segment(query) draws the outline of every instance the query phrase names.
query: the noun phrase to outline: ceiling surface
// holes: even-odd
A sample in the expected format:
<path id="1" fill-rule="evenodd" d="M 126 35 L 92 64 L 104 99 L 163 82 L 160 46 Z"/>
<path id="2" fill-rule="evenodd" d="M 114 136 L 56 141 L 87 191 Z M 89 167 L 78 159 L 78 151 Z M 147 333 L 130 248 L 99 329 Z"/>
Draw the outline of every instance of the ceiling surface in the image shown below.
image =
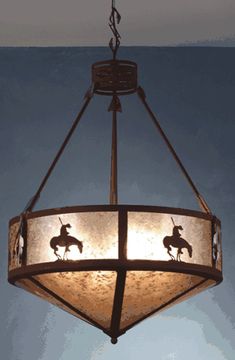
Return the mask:
<path id="1" fill-rule="evenodd" d="M 157 0 L 116 0 L 116 6 L 123 16 L 119 28 L 122 38 L 123 45 L 148 45 L 158 46 L 181 45 L 210 45 L 235 46 L 235 0 L 229 0 Z M 0 25 L 1 29 L 0 36 L 0 46 L 99 46 L 106 45 L 110 37 L 110 31 L 108 27 L 108 19 L 110 10 L 111 0 L 66 0 L 1 0 Z"/>

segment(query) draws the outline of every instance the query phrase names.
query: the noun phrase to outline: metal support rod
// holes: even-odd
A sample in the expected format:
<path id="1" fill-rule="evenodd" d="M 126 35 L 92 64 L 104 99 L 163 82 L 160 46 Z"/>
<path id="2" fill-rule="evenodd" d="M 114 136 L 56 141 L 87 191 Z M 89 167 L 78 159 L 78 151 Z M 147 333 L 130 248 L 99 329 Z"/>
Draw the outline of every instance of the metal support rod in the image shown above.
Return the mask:
<path id="1" fill-rule="evenodd" d="M 176 153 L 174 149 L 166 135 L 162 129 L 159 122 L 157 118 L 152 111 L 147 102 L 144 90 L 140 87 L 139 87 L 137 92 L 139 97 L 148 113 L 150 116 L 154 124 L 160 133 L 166 144 L 184 175 L 189 183 L 197 198 L 200 206 L 202 210 L 211 215 L 211 211 L 209 207 L 203 197 L 199 192 L 180 159 Z"/>
<path id="2" fill-rule="evenodd" d="M 124 294 L 126 279 L 126 271 L 124 270 L 119 270 L 117 273 L 116 287 L 114 296 L 113 309 L 111 321 L 111 325 L 110 330 L 112 334 L 112 339 L 111 341 L 114 345 L 117 341 L 117 338 L 119 334 L 120 328 L 121 317 L 122 309 Z"/>
<path id="3" fill-rule="evenodd" d="M 62 154 L 71 137 L 75 130 L 88 105 L 93 95 L 93 92 L 88 92 L 85 97 L 85 101 L 73 124 L 68 133 L 64 141 L 58 151 L 46 174 L 41 183 L 37 191 L 30 202 L 28 206 L 25 210 L 25 212 L 31 212 L 36 204 L 40 196 L 40 194 L 49 178 L 51 174 Z"/>
<path id="4" fill-rule="evenodd" d="M 112 120 L 112 140 L 111 159 L 111 166 L 110 185 L 110 204 L 114 205 L 118 203 L 118 199 L 117 180 L 117 170 L 118 172 L 117 165 L 117 111 L 114 109 L 112 112 L 113 115 Z"/>

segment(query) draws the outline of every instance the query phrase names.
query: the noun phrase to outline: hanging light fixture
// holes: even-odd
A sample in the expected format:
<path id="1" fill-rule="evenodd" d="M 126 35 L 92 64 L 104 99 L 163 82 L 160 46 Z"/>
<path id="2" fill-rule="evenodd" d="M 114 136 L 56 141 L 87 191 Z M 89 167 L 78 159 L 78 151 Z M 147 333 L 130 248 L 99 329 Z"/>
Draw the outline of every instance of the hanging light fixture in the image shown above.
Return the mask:
<path id="1" fill-rule="evenodd" d="M 109 44 L 113 55 L 112 59 L 95 63 L 92 67 L 92 85 L 85 96 L 83 105 L 80 111 L 36 193 L 20 215 L 10 220 L 9 231 L 9 282 L 26 290 L 42 298 L 98 328 L 111 337 L 112 343 L 116 343 L 119 336 L 146 318 L 221 282 L 222 278 L 222 258 L 220 222 L 211 212 L 206 202 L 196 187 L 161 127 L 158 120 L 149 106 L 143 89 L 138 85 L 137 74 L 137 64 L 131 61 L 117 59 L 117 52 L 120 45 L 120 36 L 116 25 L 122 20 L 113 0 L 109 25 L 114 35 Z M 117 114 L 122 111 L 120 97 L 128 94 L 136 94 L 147 112 L 195 194 L 202 211 L 154 206 L 118 205 L 117 160 Z M 112 114 L 112 138 L 110 192 L 110 205 L 77 206 L 33 211 L 43 189 L 86 109 L 95 94 L 112 97 L 108 111 Z"/>

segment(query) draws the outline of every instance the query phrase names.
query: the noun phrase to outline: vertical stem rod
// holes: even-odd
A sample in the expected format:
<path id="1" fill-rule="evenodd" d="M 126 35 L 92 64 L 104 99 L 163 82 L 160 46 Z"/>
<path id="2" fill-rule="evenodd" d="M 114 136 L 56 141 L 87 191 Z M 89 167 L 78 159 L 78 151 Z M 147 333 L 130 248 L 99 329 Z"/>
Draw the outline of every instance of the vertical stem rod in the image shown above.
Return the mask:
<path id="1" fill-rule="evenodd" d="M 111 167 L 110 186 L 110 204 L 114 205 L 118 203 L 118 199 L 117 180 L 117 131 L 117 111 L 113 109 L 112 114 L 112 140 L 111 159 Z"/>

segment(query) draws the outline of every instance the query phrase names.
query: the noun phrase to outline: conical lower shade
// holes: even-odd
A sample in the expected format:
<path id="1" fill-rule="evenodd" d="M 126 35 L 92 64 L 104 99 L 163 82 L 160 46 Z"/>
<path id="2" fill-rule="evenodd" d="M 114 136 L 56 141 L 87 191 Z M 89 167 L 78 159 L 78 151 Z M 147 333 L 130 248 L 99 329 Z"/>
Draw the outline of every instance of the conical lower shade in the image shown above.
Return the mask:
<path id="1" fill-rule="evenodd" d="M 115 339 L 136 324 L 146 318 L 194 295 L 203 290 L 216 284 L 222 280 L 222 258 L 220 228 L 220 221 L 213 216 L 189 210 L 143 206 L 114 205 L 89 206 L 47 210 L 28 214 L 26 218 L 16 217 L 10 221 L 9 240 L 9 281 L 40 297 L 85 321 L 101 329 L 111 337 Z"/>
<path id="2" fill-rule="evenodd" d="M 24 289 L 29 291 L 60 307 L 78 317 L 89 322 L 89 319 L 106 329 L 110 329 L 110 324 L 116 280 L 116 272 L 112 271 L 86 271 L 76 272 L 58 272 L 54 273 L 37 275 L 28 280 L 19 281 L 19 286 L 21 285 Z"/>

